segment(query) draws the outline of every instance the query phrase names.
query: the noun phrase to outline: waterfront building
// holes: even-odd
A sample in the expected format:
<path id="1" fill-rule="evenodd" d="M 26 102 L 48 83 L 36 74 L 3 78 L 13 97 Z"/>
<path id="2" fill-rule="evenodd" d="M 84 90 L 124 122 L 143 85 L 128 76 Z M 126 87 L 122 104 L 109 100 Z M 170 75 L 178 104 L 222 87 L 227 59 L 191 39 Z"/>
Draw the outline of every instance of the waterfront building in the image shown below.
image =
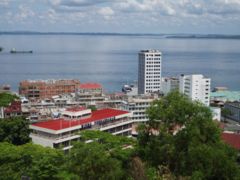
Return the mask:
<path id="1" fill-rule="evenodd" d="M 64 150 L 68 150 L 72 147 L 72 143 L 79 140 L 80 137 L 79 132 L 85 129 L 91 129 L 103 131 L 111 133 L 115 135 L 123 135 L 130 136 L 132 128 L 132 122 L 129 118 L 131 114 L 127 111 L 120 110 L 114 109 L 103 109 L 94 111 L 81 107 L 75 107 L 67 109 L 62 113 L 62 117 L 59 119 L 55 119 L 36 123 L 29 126 L 32 131 L 30 135 L 32 139 L 33 143 L 38 144 L 49 147 L 56 148 L 60 148 Z"/>
<path id="2" fill-rule="evenodd" d="M 212 102 L 213 101 L 217 101 L 222 102 L 224 103 L 228 101 L 232 102 L 236 101 L 240 101 L 240 91 L 230 91 L 224 90 L 226 91 L 221 91 L 211 92 L 210 97 Z"/>
<path id="3" fill-rule="evenodd" d="M 33 80 L 26 80 L 21 82 L 20 83 L 19 90 L 19 94 L 29 99 L 39 99 L 50 98 L 53 96 L 68 93 L 75 93 L 79 86 L 80 85 L 80 81 L 76 80 Z"/>
<path id="4" fill-rule="evenodd" d="M 191 75 L 181 75 L 179 79 L 179 91 L 184 94 L 188 96 L 191 100 L 196 101 L 198 101 L 206 105 L 207 106 L 209 106 L 210 102 L 210 89 L 211 79 L 209 78 L 207 78 L 200 74 L 195 74 Z"/>
<path id="5" fill-rule="evenodd" d="M 160 92 L 161 88 L 161 66 L 162 54 L 160 51 L 156 50 L 141 50 L 138 55 L 138 94 L 143 94 L 156 92 Z"/>
<path id="6" fill-rule="evenodd" d="M 170 92 L 175 90 L 179 90 L 179 78 L 175 77 L 166 77 L 162 78 L 161 90 L 164 95 L 166 95 Z"/>

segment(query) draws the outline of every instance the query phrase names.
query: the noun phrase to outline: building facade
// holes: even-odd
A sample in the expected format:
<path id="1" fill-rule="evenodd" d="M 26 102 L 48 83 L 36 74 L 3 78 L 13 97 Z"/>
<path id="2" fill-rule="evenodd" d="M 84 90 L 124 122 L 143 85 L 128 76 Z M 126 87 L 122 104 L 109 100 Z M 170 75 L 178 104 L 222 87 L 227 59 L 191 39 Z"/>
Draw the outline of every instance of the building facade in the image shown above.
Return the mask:
<path id="1" fill-rule="evenodd" d="M 164 95 L 166 95 L 170 92 L 175 90 L 179 90 L 179 78 L 175 77 L 166 77 L 162 78 L 161 90 Z"/>
<path id="2" fill-rule="evenodd" d="M 81 83 L 76 93 L 76 100 L 82 104 L 86 106 L 91 105 L 95 105 L 104 101 L 105 97 L 104 97 L 102 85 L 97 83 L 83 83 L 82 85 Z"/>
<path id="3" fill-rule="evenodd" d="M 227 102 L 224 104 L 224 108 L 229 110 L 230 113 L 227 115 L 227 117 L 235 121 L 240 122 L 240 102 L 238 101 L 234 101 L 236 102 Z"/>
<path id="4" fill-rule="evenodd" d="M 79 132 L 86 129 L 91 129 L 103 131 L 111 133 L 115 135 L 131 135 L 132 127 L 132 122 L 129 118 L 131 114 L 127 111 L 125 111 L 114 109 L 105 109 L 93 111 L 93 112 L 89 109 L 79 107 L 77 108 L 73 108 L 67 109 L 62 113 L 62 117 L 59 119 L 55 119 L 36 123 L 29 126 L 32 131 L 30 135 L 32 139 L 33 143 L 38 144 L 49 147 L 55 148 L 59 148 L 65 150 L 71 149 L 73 141 L 78 141 L 80 137 Z"/>
<path id="5" fill-rule="evenodd" d="M 80 85 L 80 81 L 76 80 L 35 80 L 37 81 L 31 80 L 26 80 L 28 81 L 24 81 L 20 82 L 19 90 L 19 94 L 26 97 L 26 98 L 33 99 L 39 99 L 50 98 L 53 96 L 68 93 L 75 93 L 78 88 Z"/>
<path id="6" fill-rule="evenodd" d="M 209 106 L 210 102 L 210 91 L 211 79 L 209 78 L 205 78 L 203 75 L 199 74 L 193 75 L 181 75 L 179 79 L 179 91 L 184 94 L 188 96 L 191 100 L 196 101 L 198 101 L 206 105 L 207 106 Z"/>
<path id="7" fill-rule="evenodd" d="M 161 66 L 162 54 L 160 51 L 156 50 L 141 50 L 138 55 L 138 94 L 143 94 L 155 92 L 160 92 L 161 88 Z"/>
<path id="8" fill-rule="evenodd" d="M 147 108 L 149 108 L 152 102 L 158 98 L 155 96 L 137 96 L 135 97 L 128 97 L 127 99 L 123 100 L 122 104 L 121 109 L 131 112 L 131 120 L 135 123 L 141 122 L 145 122 L 149 120 L 149 119 L 146 113 Z"/>

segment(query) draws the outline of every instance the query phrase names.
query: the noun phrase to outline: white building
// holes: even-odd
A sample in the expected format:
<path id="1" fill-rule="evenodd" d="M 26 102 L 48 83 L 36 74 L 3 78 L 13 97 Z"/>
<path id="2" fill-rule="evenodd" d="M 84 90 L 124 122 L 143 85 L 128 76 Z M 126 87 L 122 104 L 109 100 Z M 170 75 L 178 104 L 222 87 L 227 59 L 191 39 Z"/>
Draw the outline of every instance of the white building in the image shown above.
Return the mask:
<path id="1" fill-rule="evenodd" d="M 121 109 L 131 112 L 131 117 L 130 117 L 133 123 L 141 122 L 145 122 L 149 120 L 149 119 L 146 113 L 147 108 L 149 108 L 152 102 L 158 98 L 157 96 L 138 96 L 134 97 L 129 97 L 125 100 L 122 103 Z"/>
<path id="2" fill-rule="evenodd" d="M 132 127 L 132 121 L 128 117 L 132 115 L 128 111 L 124 111 L 115 109 L 106 109 L 98 110 L 91 112 L 91 109 L 79 108 L 71 108 L 63 112 L 63 117 L 60 119 L 56 119 L 40 122 L 30 125 L 32 132 L 30 135 L 33 143 L 38 144 L 49 147 L 56 148 L 60 148 L 64 150 L 69 150 L 72 146 L 72 142 L 78 141 L 80 137 L 79 132 L 85 129 L 93 129 L 107 132 L 111 133 L 115 135 L 131 135 Z"/>
<path id="3" fill-rule="evenodd" d="M 164 95 L 166 95 L 170 92 L 174 90 L 178 90 L 179 88 L 179 78 L 173 77 L 165 77 L 163 78 L 162 79 L 161 90 Z"/>
<path id="4" fill-rule="evenodd" d="M 138 94 L 144 94 L 154 92 L 159 92 L 161 88 L 161 64 L 162 54 L 160 51 L 156 50 L 141 50 L 138 55 L 139 55 L 138 68 Z"/>
<path id="5" fill-rule="evenodd" d="M 179 79 L 179 91 L 184 94 L 188 96 L 191 100 L 195 101 L 199 101 L 207 106 L 209 106 L 210 102 L 210 88 L 211 80 L 210 78 L 206 78 L 202 75 L 201 74 L 198 74 L 194 75 L 181 75 Z"/>
<path id="6" fill-rule="evenodd" d="M 211 113 L 212 111 L 213 120 L 221 121 L 221 108 L 217 107 L 210 107 Z"/>

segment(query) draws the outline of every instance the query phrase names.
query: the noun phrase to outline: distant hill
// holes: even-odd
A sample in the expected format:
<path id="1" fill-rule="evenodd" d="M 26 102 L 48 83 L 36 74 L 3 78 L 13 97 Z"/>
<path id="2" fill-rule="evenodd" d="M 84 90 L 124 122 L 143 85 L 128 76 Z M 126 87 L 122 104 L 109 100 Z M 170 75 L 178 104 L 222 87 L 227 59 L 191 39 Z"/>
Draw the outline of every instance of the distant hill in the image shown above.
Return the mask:
<path id="1" fill-rule="evenodd" d="M 215 34 L 164 34 L 144 33 L 119 33 L 99 32 L 46 32 L 26 31 L 0 31 L 0 35 L 86 35 L 105 36 L 155 36 L 164 38 L 168 38 L 191 39 L 240 39 L 240 35 L 235 35 Z"/>

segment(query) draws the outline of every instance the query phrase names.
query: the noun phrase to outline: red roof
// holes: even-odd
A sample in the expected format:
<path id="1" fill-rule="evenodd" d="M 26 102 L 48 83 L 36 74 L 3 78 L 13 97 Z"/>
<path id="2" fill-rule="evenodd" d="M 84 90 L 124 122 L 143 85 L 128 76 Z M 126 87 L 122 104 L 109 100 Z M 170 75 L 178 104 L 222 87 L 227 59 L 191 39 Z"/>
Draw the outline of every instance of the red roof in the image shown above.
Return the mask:
<path id="1" fill-rule="evenodd" d="M 17 113 L 15 112 L 20 113 L 21 111 L 21 101 L 13 101 L 9 106 L 4 109 L 4 113 Z"/>
<path id="2" fill-rule="evenodd" d="M 102 88 L 102 85 L 97 83 L 82 83 L 84 84 L 80 84 L 79 88 L 80 86 L 80 89 L 97 89 Z"/>
<path id="3" fill-rule="evenodd" d="M 73 127 L 79 125 L 81 125 L 89 123 L 94 122 L 108 118 L 129 113 L 128 111 L 125 111 L 113 109 L 103 109 L 101 110 L 93 111 L 91 116 L 84 119 L 76 120 L 69 120 L 59 119 L 46 121 L 33 124 L 31 125 L 34 126 L 44 128 L 52 130 L 61 130 L 67 128 Z"/>
<path id="4" fill-rule="evenodd" d="M 66 111 L 75 112 L 86 110 L 86 108 L 84 107 L 73 107 L 71 108 L 67 108 Z"/>
<path id="5" fill-rule="evenodd" d="M 238 150 L 240 150 L 240 134 L 232 133 L 222 133 L 222 140 L 229 145 Z"/>

